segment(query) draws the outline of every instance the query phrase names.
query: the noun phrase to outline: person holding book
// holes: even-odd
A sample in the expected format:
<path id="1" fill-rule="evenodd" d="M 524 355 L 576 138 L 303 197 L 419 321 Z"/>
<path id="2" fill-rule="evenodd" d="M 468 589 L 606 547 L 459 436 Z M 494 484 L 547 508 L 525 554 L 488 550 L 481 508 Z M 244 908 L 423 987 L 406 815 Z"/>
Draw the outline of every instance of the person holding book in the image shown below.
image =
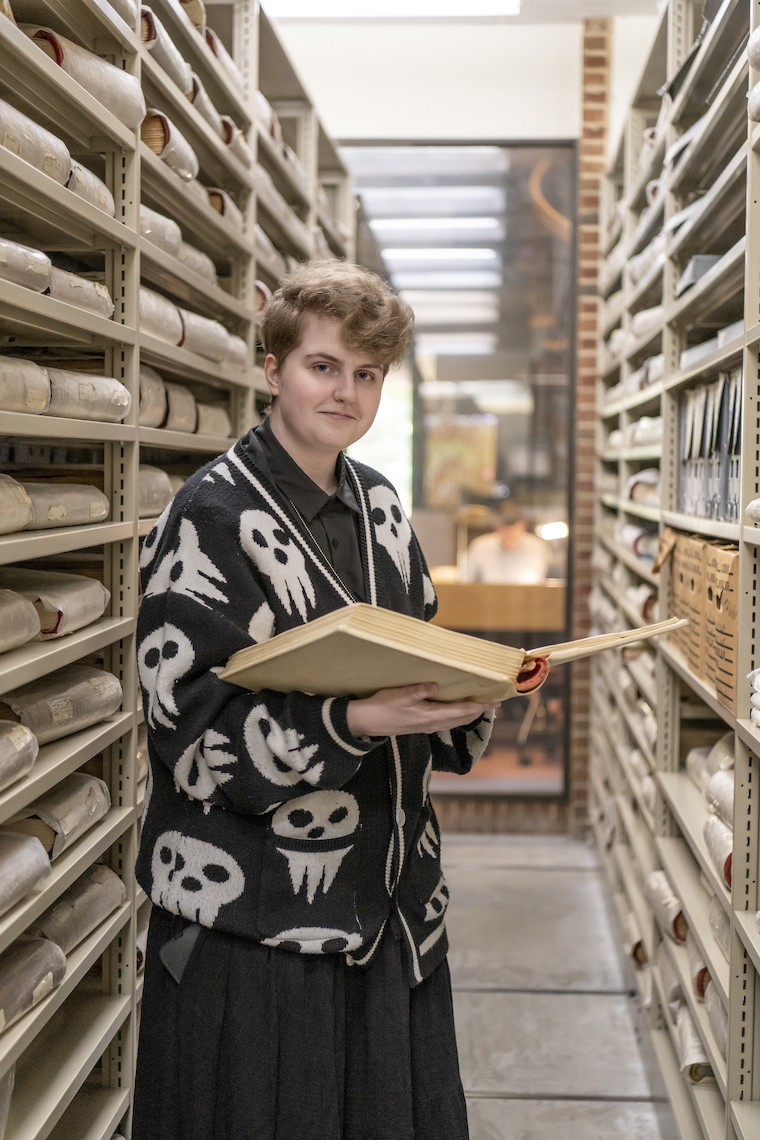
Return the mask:
<path id="1" fill-rule="evenodd" d="M 133 1140 L 465 1140 L 469 1132 L 456 1052 L 444 917 L 449 895 L 440 867 L 440 836 L 429 794 L 431 770 L 467 773 L 488 745 L 495 704 L 470 700 L 436 702 L 434 683 L 385 689 L 360 699 L 241 688 L 220 679 L 226 662 L 236 652 L 358 601 L 429 621 L 437 603 L 421 551 L 393 487 L 379 473 L 346 457 L 343 450 L 367 432 L 377 411 L 385 373 L 408 349 L 413 314 L 378 277 L 354 265 L 327 261 L 301 266 L 282 281 L 259 326 L 272 405 L 266 420 L 186 482 L 145 541 L 141 563 L 143 597 L 138 625 L 138 666 L 148 730 L 150 773 L 136 877 L 154 903 L 147 949 L 133 1129 Z"/>

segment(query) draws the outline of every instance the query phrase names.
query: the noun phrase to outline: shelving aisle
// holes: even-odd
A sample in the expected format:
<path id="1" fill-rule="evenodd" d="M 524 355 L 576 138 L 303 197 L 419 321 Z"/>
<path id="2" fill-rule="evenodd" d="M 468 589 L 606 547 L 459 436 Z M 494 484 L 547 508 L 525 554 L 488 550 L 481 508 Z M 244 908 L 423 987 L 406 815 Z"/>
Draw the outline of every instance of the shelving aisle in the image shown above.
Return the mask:
<path id="1" fill-rule="evenodd" d="M 99 577 L 112 594 L 104 616 L 59 639 L 27 642 L 0 655 L 0 706 L 11 691 L 81 661 L 115 674 L 123 689 L 121 708 L 97 723 L 43 745 L 30 772 L 0 789 L 0 826 L 77 771 L 101 774 L 110 792 L 111 808 L 51 862 L 51 873 L 0 916 L 0 954 L 8 948 L 93 864 L 102 862 L 122 879 L 126 898 L 67 954 L 65 976 L 52 992 L 41 988 L 31 1009 L 0 1032 L 0 1119 L 10 1071 L 16 1070 L 5 1140 L 109 1140 L 117 1132 L 128 1137 L 141 982 L 136 955 L 137 909 L 146 902 L 133 876 L 145 782 L 140 783 L 136 754 L 141 713 L 135 656 L 139 549 L 159 510 L 146 512 L 141 464 L 159 468 L 182 480 L 255 423 L 265 397 L 260 358 L 256 354 L 255 312 L 263 296 L 257 282 L 272 290 L 289 264 L 315 256 L 353 257 L 353 201 L 349 177 L 286 55 L 255 0 L 210 8 L 208 22 L 231 21 L 238 73 L 191 22 L 178 0 L 153 0 L 152 10 L 218 111 L 243 133 L 231 147 L 141 41 L 139 14 L 133 27 L 129 0 L 74 0 L 63 7 L 52 0 L 11 0 L 17 25 L 34 20 L 139 80 L 148 107 L 167 115 L 198 157 L 198 178 L 188 182 L 141 140 L 141 126 L 127 127 L 6 15 L 0 15 L 0 98 L 60 139 L 71 156 L 103 180 L 115 201 L 115 215 L 73 192 L 55 175 L 49 154 L 41 170 L 21 156 L 22 146 L 6 124 L 0 131 L 0 236 L 51 255 L 54 265 L 105 284 L 116 307 L 111 319 L 0 277 L 0 356 L 34 360 L 42 366 L 113 377 L 130 393 L 131 405 L 122 422 L 59 417 L 0 408 L 1 470 L 20 479 L 75 478 L 103 488 L 109 511 L 104 521 L 0 534 L 0 567 L 23 565 Z M 141 285 L 193 314 L 218 322 L 246 346 L 222 361 L 163 340 L 164 329 L 146 328 Z M 146 367 L 213 409 L 222 433 L 167 429 L 160 416 L 147 426 L 139 372 Z M 142 205 L 172 220 L 195 252 L 169 250 L 140 219 Z M 225 215 L 217 210 L 203 187 L 219 188 L 228 195 Z"/>
<path id="2" fill-rule="evenodd" d="M 625 628 L 681 608 L 689 580 L 695 595 L 690 640 L 663 643 L 634 659 L 597 659 L 594 668 L 590 766 L 591 822 L 620 920 L 624 945 L 637 959 L 636 980 L 655 1050 L 683 1140 L 739 1140 L 760 1135 L 760 931 L 756 922 L 759 831 L 755 784 L 760 763 L 760 725 L 751 719 L 749 672 L 759 666 L 755 646 L 758 527 L 745 516 L 746 505 L 760 496 L 758 414 L 760 347 L 760 179 L 758 126 L 747 118 L 747 94 L 760 78 L 747 61 L 747 37 L 760 23 L 758 0 L 723 0 L 691 56 L 687 54 L 700 31 L 701 5 L 672 0 L 666 5 L 603 190 L 601 360 L 600 365 L 594 619 L 599 628 Z M 692 747 L 710 747 L 727 732 L 735 754 L 732 869 L 727 881 L 723 859 L 713 859 L 705 835 L 709 803 L 684 766 Z M 712 399 L 704 385 L 728 400 L 732 375 L 739 378 L 741 447 L 718 435 L 727 404 L 716 403 L 714 426 L 690 448 L 693 408 Z M 704 1004 L 685 945 L 671 936 L 670 912 L 655 909 L 652 873 L 659 870 L 688 927 L 692 957 L 705 965 L 713 985 Z M 715 551 L 738 552 L 732 577 L 713 578 Z M 695 1053 L 710 1070 L 686 1065 L 683 1026 L 692 1020 Z M 660 534 L 660 550 L 680 542 L 657 572 L 652 565 Z M 684 537 L 695 536 L 693 565 L 683 562 Z M 727 1048 L 721 1044 L 721 1008 L 727 1017 Z M 688 265 L 694 279 L 690 286 L 681 278 Z M 712 431 L 712 451 L 703 444 Z"/>

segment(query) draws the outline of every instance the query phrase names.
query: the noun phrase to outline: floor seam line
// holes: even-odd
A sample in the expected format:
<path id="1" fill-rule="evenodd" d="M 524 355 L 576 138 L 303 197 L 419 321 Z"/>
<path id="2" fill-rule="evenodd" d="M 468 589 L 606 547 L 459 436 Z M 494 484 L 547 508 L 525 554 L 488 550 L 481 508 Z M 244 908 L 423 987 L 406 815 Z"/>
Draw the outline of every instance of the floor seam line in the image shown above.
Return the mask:
<path id="1" fill-rule="evenodd" d="M 588 1103 L 631 1103 L 654 1104 L 669 1104 L 667 1098 L 650 1096 L 622 1095 L 614 1096 L 550 1093 L 523 1093 L 465 1089 L 465 1097 L 471 1099 L 491 1099 L 533 1101 L 566 1101 Z"/>
<path id="2" fill-rule="evenodd" d="M 616 990 L 546 989 L 537 989 L 514 987 L 483 986 L 479 987 L 475 986 L 471 987 L 452 985 L 452 991 L 456 993 L 509 993 L 513 994 L 567 996 L 619 996 L 630 997 L 634 996 L 634 991 L 628 989 Z"/>

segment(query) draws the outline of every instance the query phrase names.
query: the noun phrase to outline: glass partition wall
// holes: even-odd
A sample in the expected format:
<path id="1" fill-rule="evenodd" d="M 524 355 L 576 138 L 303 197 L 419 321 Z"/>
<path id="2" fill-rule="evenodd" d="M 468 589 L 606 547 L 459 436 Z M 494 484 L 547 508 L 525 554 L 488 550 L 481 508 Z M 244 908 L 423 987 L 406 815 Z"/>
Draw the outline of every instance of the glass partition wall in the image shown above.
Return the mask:
<path id="1" fill-rule="evenodd" d="M 571 449 L 573 405 L 576 157 L 573 144 L 550 145 L 349 145 L 342 152 L 356 179 L 362 208 L 393 284 L 416 314 L 414 366 L 391 379 L 394 413 L 378 424 L 367 444 L 367 460 L 384 469 L 408 467 L 414 523 L 439 594 L 439 624 L 526 648 L 567 639 Z M 488 752 L 469 777 L 434 775 L 435 793 L 563 797 L 565 790 L 568 686 L 564 668 L 555 670 L 539 693 L 502 704 Z"/>

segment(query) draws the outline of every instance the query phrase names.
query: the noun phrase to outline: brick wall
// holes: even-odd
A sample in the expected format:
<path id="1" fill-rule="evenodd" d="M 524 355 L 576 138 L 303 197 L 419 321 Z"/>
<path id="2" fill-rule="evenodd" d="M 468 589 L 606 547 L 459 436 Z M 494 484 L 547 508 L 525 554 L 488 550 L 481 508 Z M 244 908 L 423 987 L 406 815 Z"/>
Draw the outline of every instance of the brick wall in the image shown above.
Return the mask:
<path id="1" fill-rule="evenodd" d="M 591 18 L 584 21 L 582 92 L 583 122 L 579 150 L 578 247 L 578 300 L 576 361 L 577 391 L 576 400 L 574 513 L 572 525 L 574 548 L 573 638 L 587 636 L 590 625 L 588 604 L 592 581 L 591 562 L 593 535 L 598 313 L 597 281 L 600 252 L 600 181 L 606 164 L 612 23 L 610 18 Z M 589 721 L 590 661 L 579 661 L 572 666 L 571 698 L 570 783 L 569 829 L 577 834 L 585 830 L 587 821 L 588 737 Z"/>

